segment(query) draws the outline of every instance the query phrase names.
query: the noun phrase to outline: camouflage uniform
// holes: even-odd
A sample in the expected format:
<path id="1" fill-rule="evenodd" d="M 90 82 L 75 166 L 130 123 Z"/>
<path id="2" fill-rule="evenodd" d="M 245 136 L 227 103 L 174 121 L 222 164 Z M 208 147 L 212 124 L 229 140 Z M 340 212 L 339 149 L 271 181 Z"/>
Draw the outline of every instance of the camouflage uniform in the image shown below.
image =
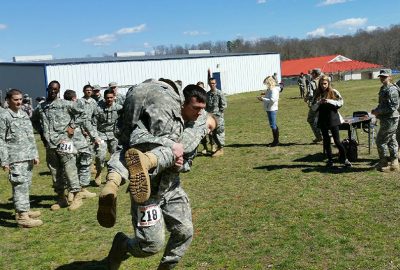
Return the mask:
<path id="1" fill-rule="evenodd" d="M 213 132 L 211 137 L 216 144 L 218 148 L 222 148 L 225 144 L 225 134 L 224 115 L 224 111 L 227 107 L 227 102 L 224 93 L 217 88 L 215 92 L 211 91 L 207 91 L 207 102 L 206 111 L 215 115 L 216 119 L 217 117 L 218 126 Z"/>
<path id="2" fill-rule="evenodd" d="M 73 146 L 72 139 L 68 136 L 67 131 L 68 127 L 74 128 L 73 119 L 75 115 L 80 115 L 84 117 L 84 110 L 78 106 L 78 104 L 71 101 L 56 99 L 52 101 L 46 101 L 40 104 L 36 109 L 32 117 L 32 121 L 36 130 L 43 132 L 42 135 L 46 149 L 46 158 L 47 164 L 51 172 L 53 181 L 53 188 L 58 195 L 64 194 L 66 184 L 69 186 L 70 192 L 78 192 L 81 188 L 79 182 L 76 164 L 76 150 Z M 64 172 L 68 182 L 67 184 L 64 180 Z"/>
<path id="3" fill-rule="evenodd" d="M 85 114 L 87 122 L 86 125 L 91 127 L 95 130 L 96 129 L 93 125 L 92 121 L 94 114 L 94 110 L 96 109 L 97 105 L 97 104 L 96 100 L 91 97 L 87 99 L 83 97 L 77 101 L 79 105 L 79 106 L 83 106 L 84 111 L 85 109 Z M 92 156 L 95 155 L 94 145 L 89 136 L 85 136 L 85 137 L 87 141 L 90 152 L 91 152 L 90 163 L 92 163 Z M 85 157 L 83 163 L 89 162 L 89 160 L 85 160 L 87 159 Z M 79 161 L 78 159 L 78 163 L 79 165 Z M 78 154 L 79 156 L 79 151 Z M 87 165 L 82 165 L 85 166 Z"/>
<path id="4" fill-rule="evenodd" d="M 315 137 L 315 139 L 320 141 L 322 140 L 322 136 L 321 131 L 317 126 L 315 122 L 316 115 L 316 111 L 312 110 L 312 106 L 315 102 L 314 97 L 316 93 L 315 93 L 318 88 L 319 77 L 315 78 L 316 79 L 311 80 L 308 86 L 308 90 L 306 94 L 305 101 L 308 103 L 309 109 L 307 120 L 312 130 Z"/>
<path id="5" fill-rule="evenodd" d="M 111 156 L 115 152 L 118 144 L 118 140 L 116 138 L 114 134 L 114 130 L 119 116 L 122 109 L 122 106 L 114 102 L 110 107 L 107 107 L 105 101 L 100 101 L 94 111 L 94 116 L 92 121 L 93 125 L 97 130 L 98 135 L 103 142 L 97 147 L 95 147 L 96 157 L 96 168 L 99 173 L 105 165 L 105 163 L 107 149 Z"/>
<path id="6" fill-rule="evenodd" d="M 75 115 L 74 120 L 75 128 L 73 137 L 72 138 L 74 145 L 77 150 L 77 154 L 76 158 L 79 180 L 81 187 L 85 187 L 89 186 L 91 176 L 90 167 L 92 163 L 92 153 L 90 143 L 93 139 L 94 142 L 98 137 L 97 132 L 94 126 L 85 118 L 84 118 Z M 87 109 L 85 106 L 85 110 L 89 113 Z"/>
<path id="7" fill-rule="evenodd" d="M 128 241 L 128 250 L 134 257 L 147 257 L 160 251 L 163 247 L 165 239 L 164 223 L 171 234 L 160 264 L 160 269 L 171 269 L 178 263 L 191 243 L 193 235 L 193 229 L 190 204 L 187 195 L 180 185 L 179 172 L 169 168 L 158 174 L 151 175 L 151 198 L 142 205 L 137 204 L 132 199 L 131 214 L 136 237 Z M 124 147 L 123 151 L 129 147 L 134 147 L 143 151 L 151 150 L 156 146 L 165 146 L 170 155 L 173 143 L 181 140 L 184 127 L 184 123 L 180 112 L 183 99 L 181 93 L 177 94 L 170 86 L 162 82 L 154 82 L 140 84 L 127 97 L 124 107 L 123 129 L 120 142 Z M 159 210 L 159 220 L 150 226 L 139 224 L 145 212 L 143 207 L 153 207 Z M 117 170 L 125 179 L 129 176 L 126 168 L 116 169 L 115 164 L 118 159 L 123 160 L 123 155 L 112 155 L 117 159 L 111 159 L 109 163 L 111 169 Z M 134 130 L 140 120 L 143 124 L 145 129 L 150 132 L 149 137 L 137 137 L 138 133 Z M 166 158 L 167 162 L 172 159 Z"/>
<path id="8" fill-rule="evenodd" d="M 380 121 L 381 126 L 378 132 L 377 136 L 376 141 L 378 152 L 380 159 L 383 159 L 388 157 L 392 160 L 398 157 L 398 144 L 396 140 L 396 131 L 398 124 L 399 112 L 397 111 L 399 106 L 399 94 L 396 87 L 392 84 L 386 85 L 388 86 L 383 85 L 380 89 L 379 94 L 379 104 L 375 110 L 378 114 L 377 117 Z"/>
<path id="9" fill-rule="evenodd" d="M 298 81 L 297 79 L 297 83 L 299 87 L 300 93 L 300 97 L 303 98 L 304 98 L 306 86 L 306 78 L 303 74 L 303 76 L 299 76 Z"/>
<path id="10" fill-rule="evenodd" d="M 123 106 L 124 102 L 125 102 L 126 96 L 120 93 L 117 93 L 116 97 L 115 102 L 120 105 Z"/>
<path id="11" fill-rule="evenodd" d="M 30 212 L 29 190 L 31 185 L 32 179 L 33 160 L 39 158 L 34 136 L 33 129 L 29 116 L 24 111 L 20 110 L 16 113 L 9 109 L 1 113 L 0 122 L 0 158 L 2 166 L 9 166 L 9 180 L 12 186 L 14 204 L 17 212 Z"/>

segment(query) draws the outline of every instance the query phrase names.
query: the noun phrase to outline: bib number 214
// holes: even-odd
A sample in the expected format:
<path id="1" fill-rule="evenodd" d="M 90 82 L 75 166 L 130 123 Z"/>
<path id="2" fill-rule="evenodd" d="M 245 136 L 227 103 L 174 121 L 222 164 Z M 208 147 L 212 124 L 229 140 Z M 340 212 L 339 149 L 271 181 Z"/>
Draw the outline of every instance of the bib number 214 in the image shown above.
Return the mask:
<path id="1" fill-rule="evenodd" d="M 155 225 L 161 218 L 161 210 L 159 206 L 157 205 L 148 205 L 146 206 L 139 206 L 137 211 L 138 223 L 138 227 L 149 227 Z"/>

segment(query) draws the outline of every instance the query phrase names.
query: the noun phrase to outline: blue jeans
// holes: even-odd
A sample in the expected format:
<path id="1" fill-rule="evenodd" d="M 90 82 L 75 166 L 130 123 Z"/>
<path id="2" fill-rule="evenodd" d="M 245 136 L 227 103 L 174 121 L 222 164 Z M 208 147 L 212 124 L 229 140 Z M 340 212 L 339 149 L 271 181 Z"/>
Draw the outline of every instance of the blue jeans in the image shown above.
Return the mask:
<path id="1" fill-rule="evenodd" d="M 275 129 L 277 128 L 276 121 L 277 111 L 267 111 L 268 120 L 270 125 L 271 129 Z"/>

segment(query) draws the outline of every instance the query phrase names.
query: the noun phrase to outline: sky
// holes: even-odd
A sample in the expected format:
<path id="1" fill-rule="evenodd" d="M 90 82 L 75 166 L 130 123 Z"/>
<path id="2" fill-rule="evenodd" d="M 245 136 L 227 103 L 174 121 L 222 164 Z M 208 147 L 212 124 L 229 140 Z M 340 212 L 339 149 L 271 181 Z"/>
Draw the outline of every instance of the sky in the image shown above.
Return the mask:
<path id="1" fill-rule="evenodd" d="M 204 0 L 200 1 L 182 0 L 40 0 L 0 0 L 0 61 L 11 62 L 13 56 L 42 55 L 52 55 L 54 59 L 88 57 L 96 57 L 106 55 L 112 55 L 116 52 L 152 52 L 156 46 L 195 44 L 208 41 L 226 41 L 241 38 L 245 40 L 254 40 L 275 36 L 300 39 L 325 36 L 352 34 L 361 29 L 369 31 L 379 28 L 385 28 L 400 23 L 400 0 L 387 0 L 383 2 L 372 0 Z"/>

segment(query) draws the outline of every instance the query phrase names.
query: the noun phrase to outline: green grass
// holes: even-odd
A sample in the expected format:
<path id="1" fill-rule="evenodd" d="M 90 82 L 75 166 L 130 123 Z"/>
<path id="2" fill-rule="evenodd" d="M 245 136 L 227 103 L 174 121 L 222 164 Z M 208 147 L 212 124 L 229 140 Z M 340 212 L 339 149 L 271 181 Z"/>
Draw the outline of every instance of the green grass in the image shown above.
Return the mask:
<path id="1" fill-rule="evenodd" d="M 366 134 L 359 131 L 360 140 L 359 153 L 360 160 L 350 169 L 337 168 L 326 171 L 322 154 L 322 145 L 311 145 L 312 133 L 306 121 L 307 106 L 298 96 L 298 87 L 287 87 L 281 95 L 278 116 L 282 146 L 268 149 L 265 144 L 272 141 L 272 135 L 261 103 L 255 98 L 258 92 L 228 96 L 229 107 L 226 112 L 226 134 L 227 144 L 222 158 L 197 157 L 191 173 L 182 175 L 182 183 L 191 200 L 195 233 L 193 242 L 177 269 L 398 269 L 400 265 L 400 207 L 399 198 L 400 182 L 398 173 L 379 173 L 370 168 L 377 159 L 376 147 L 368 154 Z M 0 193 L 0 269 L 88 269 L 88 262 L 97 262 L 107 255 L 114 234 L 119 231 L 132 235 L 133 231 L 130 220 L 128 195 L 121 189 L 119 195 L 118 219 L 115 227 L 108 229 L 100 227 L 96 222 L 97 199 L 86 200 L 83 207 L 75 212 L 70 212 L 65 209 L 55 212 L 48 210 L 54 199 L 43 148 L 40 144 L 41 164 L 35 169 L 31 193 L 32 207 L 42 210 L 44 223 L 42 227 L 29 230 L 15 227 L 10 186 L 4 173 L 0 174 L 2 181 Z M 340 91 L 346 102 L 340 113 L 345 116 L 357 110 L 370 110 L 376 106 L 380 83 L 376 80 L 337 82 L 334 87 Z M 158 255 L 144 259 L 131 258 L 123 263 L 121 269 L 155 269 L 162 255 Z M 90 188 L 98 193 L 100 188 Z M 347 135 L 343 131 L 342 139 Z"/>

